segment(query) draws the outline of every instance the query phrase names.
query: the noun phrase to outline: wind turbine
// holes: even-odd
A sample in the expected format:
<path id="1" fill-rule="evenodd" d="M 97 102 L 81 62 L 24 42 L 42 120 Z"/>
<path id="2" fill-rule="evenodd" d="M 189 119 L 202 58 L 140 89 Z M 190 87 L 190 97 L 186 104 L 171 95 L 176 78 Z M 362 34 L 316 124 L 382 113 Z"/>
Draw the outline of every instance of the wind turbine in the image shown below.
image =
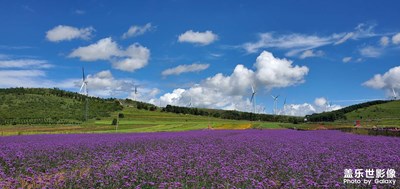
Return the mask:
<path id="1" fill-rule="evenodd" d="M 393 87 L 392 89 L 393 95 L 393 99 L 396 100 L 397 100 L 397 94 L 395 90 L 394 89 Z"/>
<path id="2" fill-rule="evenodd" d="M 283 106 L 281 112 L 283 114 L 285 114 L 285 107 L 287 98 L 286 95 L 284 101 Z"/>
<path id="3" fill-rule="evenodd" d="M 134 86 L 134 101 L 136 101 L 136 97 L 138 93 L 137 87 L 139 86 L 135 85 Z"/>
<path id="4" fill-rule="evenodd" d="M 88 107 L 89 109 L 88 104 L 88 81 L 86 79 L 84 71 L 84 69 L 82 66 L 82 84 L 80 89 L 80 93 L 86 96 L 85 103 L 85 111 L 84 113 L 85 121 L 89 120 L 88 119 Z"/>
<path id="5" fill-rule="evenodd" d="M 188 107 L 191 108 L 192 106 L 192 96 L 190 96 L 190 101 Z"/>
<path id="6" fill-rule="evenodd" d="M 252 93 L 251 97 L 250 102 L 252 102 L 253 106 L 253 111 L 255 115 L 256 112 L 256 103 L 255 105 L 256 101 L 255 103 L 255 97 L 256 91 L 253 85 L 254 84 L 251 85 Z"/>
<path id="7" fill-rule="evenodd" d="M 280 95 L 275 96 L 271 95 L 272 99 L 273 97 L 274 103 L 274 113 L 276 116 L 277 106 L 277 101 Z"/>

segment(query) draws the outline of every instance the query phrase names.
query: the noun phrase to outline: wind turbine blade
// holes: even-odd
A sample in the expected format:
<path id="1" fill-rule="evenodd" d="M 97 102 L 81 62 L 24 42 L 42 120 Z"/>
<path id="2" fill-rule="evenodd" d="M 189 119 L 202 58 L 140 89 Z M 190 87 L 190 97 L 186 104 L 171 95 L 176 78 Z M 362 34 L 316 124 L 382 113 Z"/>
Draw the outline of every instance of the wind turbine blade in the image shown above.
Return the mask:
<path id="1" fill-rule="evenodd" d="M 82 90 L 85 85 L 85 83 L 82 83 L 81 87 L 79 91 L 82 92 Z"/>
<path id="2" fill-rule="evenodd" d="M 277 95 L 276 98 L 277 100 L 280 95 Z"/>
<path id="3" fill-rule="evenodd" d="M 284 105 L 286 105 L 286 96 L 284 100 Z"/>
<path id="4" fill-rule="evenodd" d="M 252 92 L 254 95 L 255 91 L 253 84 L 251 86 Z"/>
<path id="5" fill-rule="evenodd" d="M 394 99 L 395 98 L 397 98 L 397 95 L 393 87 L 392 90 Z"/>
<path id="6" fill-rule="evenodd" d="M 271 95 L 272 98 L 275 99 L 275 96 Z"/>
<path id="7" fill-rule="evenodd" d="M 252 102 L 254 98 L 255 93 L 253 93 L 251 97 L 250 102 Z"/>

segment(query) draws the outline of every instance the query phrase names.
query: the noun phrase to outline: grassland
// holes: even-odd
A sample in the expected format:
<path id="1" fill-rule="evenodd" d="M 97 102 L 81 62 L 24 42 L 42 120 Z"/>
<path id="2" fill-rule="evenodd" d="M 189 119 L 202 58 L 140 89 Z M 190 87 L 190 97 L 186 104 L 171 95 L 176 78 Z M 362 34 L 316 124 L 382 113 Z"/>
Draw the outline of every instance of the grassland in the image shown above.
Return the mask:
<path id="1" fill-rule="evenodd" d="M 287 123 L 248 121 L 242 121 L 222 119 L 211 117 L 179 114 L 156 111 L 140 110 L 133 107 L 126 107 L 121 111 L 113 112 L 110 117 L 104 117 L 87 121 L 81 124 L 71 125 L 14 125 L 0 126 L 0 135 L 15 135 L 34 134 L 79 133 L 102 133 L 119 132 L 123 133 L 128 132 L 157 132 L 176 131 L 199 130 L 211 128 L 216 130 L 221 129 L 249 129 L 254 128 L 263 129 L 267 128 L 272 129 L 278 129 L 288 125 Z M 125 118 L 119 118 L 119 126 L 111 125 L 113 119 L 116 119 L 118 114 L 123 114 Z"/>
<path id="2" fill-rule="evenodd" d="M 396 127 L 400 126 L 400 101 L 398 100 L 396 101 L 391 101 L 387 103 L 376 105 L 370 106 L 365 108 L 361 108 L 346 114 L 347 120 L 360 120 L 362 125 L 369 126 L 377 126 Z"/>
<path id="3" fill-rule="evenodd" d="M 198 115 L 181 114 L 164 112 L 160 109 L 155 107 L 142 109 L 135 108 L 139 105 L 145 106 L 147 104 L 131 101 L 123 100 L 92 98 L 89 99 L 90 108 L 88 121 L 83 121 L 84 100 L 84 96 L 79 94 L 55 89 L 27 89 L 18 88 L 14 89 L 0 89 L 0 135 L 48 134 L 51 133 L 73 133 L 146 132 L 156 132 L 179 131 L 211 129 L 279 129 L 283 128 L 311 130 L 320 129 L 331 129 L 349 127 L 354 127 L 354 120 L 360 120 L 363 127 L 400 127 L 400 101 L 389 101 L 383 103 L 355 109 L 344 114 L 346 119 L 340 119 L 333 122 L 315 122 L 309 123 L 299 122 L 296 124 L 277 122 L 234 120 L 217 118 L 211 114 L 202 116 Z M 118 126 L 112 125 L 113 119 L 117 119 L 119 113 L 124 115 L 119 119 Z"/>

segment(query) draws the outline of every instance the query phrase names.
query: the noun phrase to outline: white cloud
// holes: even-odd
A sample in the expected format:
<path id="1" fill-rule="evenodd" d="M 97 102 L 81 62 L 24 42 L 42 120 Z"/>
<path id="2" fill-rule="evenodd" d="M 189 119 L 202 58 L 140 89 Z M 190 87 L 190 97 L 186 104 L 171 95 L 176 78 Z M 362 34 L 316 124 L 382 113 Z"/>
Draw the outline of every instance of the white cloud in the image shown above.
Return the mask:
<path id="1" fill-rule="evenodd" d="M 273 88 L 286 87 L 298 84 L 304 82 L 304 78 L 308 73 L 309 69 L 305 66 L 292 65 L 293 62 L 289 60 L 276 58 L 270 52 L 264 51 L 257 58 L 255 66 L 257 68 L 256 75 L 256 79 L 258 83 L 268 88 Z"/>
<path id="2" fill-rule="evenodd" d="M 368 24 L 360 23 L 362 24 L 358 24 L 357 27 L 355 27 L 353 32 L 349 32 L 345 34 L 342 38 L 334 43 L 334 45 L 338 45 L 343 43 L 349 40 L 350 39 L 355 40 L 363 38 L 367 38 L 376 36 L 379 35 L 373 32 L 375 31 L 373 31 L 376 26 L 375 24 Z"/>
<path id="3" fill-rule="evenodd" d="M 0 70 L 1 76 L 4 77 L 32 77 L 45 76 L 45 72 L 40 70 Z"/>
<path id="4" fill-rule="evenodd" d="M 179 75 L 183 73 L 194 72 L 199 72 L 205 70 L 209 67 L 209 64 L 199 64 L 193 63 L 195 64 L 185 65 L 180 65 L 176 67 L 167 69 L 162 72 L 163 77 L 164 76 L 173 75 Z"/>
<path id="5" fill-rule="evenodd" d="M 382 36 L 384 37 L 381 37 L 380 41 L 380 45 L 383 46 L 387 46 L 390 42 L 389 38 L 386 36 Z"/>
<path id="6" fill-rule="evenodd" d="M 246 43 L 241 46 L 249 53 L 256 53 L 261 49 L 268 48 L 291 49 L 295 50 L 297 52 L 289 52 L 289 55 L 294 55 L 302 51 L 315 48 L 326 45 L 332 43 L 333 36 L 326 37 L 322 37 L 315 35 L 306 35 L 297 33 L 285 35 L 276 35 L 271 32 L 259 34 L 259 40 L 254 43 Z"/>
<path id="7" fill-rule="evenodd" d="M 321 107 L 326 105 L 327 103 L 327 102 L 326 98 L 322 97 L 318 97 L 320 98 L 316 98 L 314 102 L 314 104 Z"/>
<path id="8" fill-rule="evenodd" d="M 129 46 L 124 53 L 123 52 L 124 58 L 123 57 L 122 60 L 113 61 L 112 66 L 116 69 L 133 72 L 134 71 L 141 68 L 145 67 L 148 63 L 150 56 L 150 50 L 138 44 L 134 44 L 130 46 Z"/>
<path id="9" fill-rule="evenodd" d="M 1 57 L 0 60 L 0 68 L 28 68 L 35 69 L 50 68 L 54 66 L 50 64 L 45 60 L 29 59 L 13 59 L 1 60 Z"/>
<path id="10" fill-rule="evenodd" d="M 343 43 L 347 41 L 347 40 L 352 38 L 353 36 L 354 38 L 354 32 L 350 32 L 348 33 L 347 33 L 340 39 L 334 43 L 334 45 L 338 45 Z"/>
<path id="11" fill-rule="evenodd" d="M 365 57 L 369 57 L 373 58 L 378 57 L 382 54 L 382 49 L 371 46 L 368 46 L 361 48 L 359 51 L 361 55 Z"/>
<path id="12" fill-rule="evenodd" d="M 162 96 L 160 98 L 163 104 L 169 105 L 168 104 L 172 105 L 176 105 L 180 104 L 181 98 L 182 100 L 182 94 L 187 90 L 179 88 L 173 90 L 172 93 L 166 93 Z"/>
<path id="13" fill-rule="evenodd" d="M 300 116 L 303 116 L 312 114 L 316 112 L 316 110 L 313 105 L 306 103 L 302 103 L 304 104 L 287 104 L 282 108 L 284 109 L 279 112 L 280 116 L 281 115 Z"/>
<path id="14" fill-rule="evenodd" d="M 1 88 L 14 87 L 47 87 L 47 85 L 48 81 L 44 80 L 43 77 L 46 76 L 45 72 L 41 70 L 0 70 L 0 86 Z"/>
<path id="15" fill-rule="evenodd" d="M 400 44 L 400 33 L 395 34 L 392 38 L 392 43 L 398 45 L 396 44 Z"/>
<path id="16" fill-rule="evenodd" d="M 96 43 L 88 46 L 82 47 L 80 47 L 74 50 L 73 51 L 69 56 L 70 57 L 75 57 L 80 58 L 81 61 L 89 61 L 104 60 L 108 60 L 113 56 L 120 56 L 121 54 L 120 50 L 117 43 L 113 41 L 112 41 L 111 37 L 107 37 L 109 38 L 104 38 L 100 40 Z"/>
<path id="17" fill-rule="evenodd" d="M 337 110 L 342 108 L 342 106 L 338 105 L 332 105 L 323 97 L 319 97 L 314 100 L 314 104 L 307 103 L 299 104 L 286 104 L 283 108 L 283 109 L 279 111 L 279 114 L 282 115 L 301 116 L 310 115 L 314 113 L 328 112 L 331 111 Z"/>
<path id="18" fill-rule="evenodd" d="M 351 61 L 352 59 L 352 57 L 345 57 L 341 60 L 345 63 L 347 63 Z"/>
<path id="19" fill-rule="evenodd" d="M 309 50 L 307 50 L 303 52 L 300 56 L 300 59 L 303 59 L 313 57 L 320 57 L 324 55 L 324 52 L 320 50 L 316 51 L 315 51 L 311 49 Z"/>
<path id="20" fill-rule="evenodd" d="M 252 108 L 250 100 L 251 90 L 250 86 L 254 84 L 260 93 L 264 89 L 270 89 L 295 85 L 304 82 L 304 78 L 308 72 L 308 67 L 302 66 L 292 65 L 292 61 L 276 58 L 270 53 L 264 50 L 259 56 L 254 64 L 255 70 L 249 69 L 242 65 L 238 64 L 230 75 L 224 75 L 220 73 L 205 79 L 198 84 L 196 84 L 188 89 L 179 88 L 174 90 L 170 93 L 166 93 L 159 98 L 163 105 L 171 104 L 176 105 L 187 106 L 192 98 L 192 105 L 195 107 L 201 107 L 225 109 L 232 109 L 244 111 L 251 111 Z M 157 101 L 155 98 L 153 101 Z"/>
<path id="21" fill-rule="evenodd" d="M 54 66 L 45 60 L 35 59 L 13 59 L 12 56 L 5 55 L 0 57 L 0 69 L 4 69 L 0 71 L 0 88 L 5 87 L 51 87 L 52 82 L 45 79 L 46 73 L 43 69 L 50 68 Z"/>
<path id="22" fill-rule="evenodd" d="M 132 72 L 138 69 L 142 68 L 147 65 L 150 57 L 150 50 L 136 43 L 131 45 L 125 50 L 121 49 L 116 42 L 114 42 L 110 37 L 99 40 L 97 43 L 84 47 L 80 47 L 74 50 L 70 53 L 69 57 L 73 57 L 80 58 L 81 61 L 86 61 L 107 60 L 112 62 L 113 68 L 121 70 L 126 71 Z"/>
<path id="23" fill-rule="evenodd" d="M 113 76 L 110 70 L 104 70 L 97 73 L 87 75 L 86 81 L 88 82 L 88 87 L 89 95 L 93 96 L 112 97 L 116 97 L 125 98 L 130 95 L 131 92 L 134 91 L 135 83 L 139 83 L 137 81 L 130 79 L 118 79 Z M 62 88 L 79 89 L 82 83 L 82 78 L 76 78 L 74 79 L 70 79 L 59 82 L 57 85 Z"/>
<path id="24" fill-rule="evenodd" d="M 133 37 L 137 36 L 142 35 L 147 32 L 152 30 L 153 29 L 155 28 L 150 24 L 152 23 L 147 23 L 146 25 L 142 26 L 138 26 L 134 25 L 129 28 L 128 31 L 123 34 L 122 37 L 124 39 L 131 37 Z"/>
<path id="25" fill-rule="evenodd" d="M 376 89 L 380 89 L 388 91 L 392 91 L 392 88 L 397 91 L 397 94 L 400 90 L 400 66 L 398 66 L 390 69 L 385 73 L 383 75 L 379 74 L 374 75 L 374 77 L 363 83 L 363 85 L 368 87 Z"/>
<path id="26" fill-rule="evenodd" d="M 46 32 L 46 36 L 47 40 L 54 42 L 57 42 L 67 40 L 78 39 L 78 38 L 87 40 L 88 38 L 89 40 L 92 35 L 92 31 L 93 33 L 95 31 L 93 27 L 88 27 L 79 29 L 71 26 L 59 25 Z"/>
<path id="27" fill-rule="evenodd" d="M 357 40 L 363 38 L 367 38 L 376 36 L 379 34 L 375 34 L 373 30 L 375 25 L 360 24 L 351 32 L 345 32 L 337 34 L 336 33 L 324 36 L 320 36 L 315 34 L 310 35 L 306 34 L 295 33 L 287 34 L 278 34 L 271 32 L 262 33 L 258 35 L 259 39 L 255 42 L 249 42 L 239 46 L 244 49 L 249 53 L 255 53 L 263 49 L 270 48 L 274 48 L 288 50 L 286 54 L 288 56 L 295 56 L 302 52 L 324 46 L 329 45 L 338 45 L 343 43 L 349 40 Z"/>
<path id="28" fill-rule="evenodd" d="M 212 43 L 218 39 L 218 35 L 214 34 L 213 32 L 208 30 L 204 32 L 194 32 L 193 30 L 189 30 L 179 36 L 178 41 L 181 42 L 185 42 L 198 44 L 203 45 L 207 45 Z"/>

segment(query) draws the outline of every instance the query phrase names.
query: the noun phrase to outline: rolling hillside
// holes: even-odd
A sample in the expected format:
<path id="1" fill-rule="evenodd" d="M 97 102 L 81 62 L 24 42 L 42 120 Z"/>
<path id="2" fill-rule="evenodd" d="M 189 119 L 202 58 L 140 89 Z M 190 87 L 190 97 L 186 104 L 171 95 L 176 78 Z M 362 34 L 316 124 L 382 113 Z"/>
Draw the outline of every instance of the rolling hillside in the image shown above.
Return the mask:
<path id="1" fill-rule="evenodd" d="M 366 125 L 399 126 L 400 124 L 400 100 L 395 100 L 397 101 L 391 100 L 393 101 L 372 101 L 364 103 L 354 105 L 346 107 L 336 111 L 319 113 L 306 116 L 309 122 L 330 122 L 350 124 L 357 120 L 363 123 L 361 125 Z"/>
<path id="2" fill-rule="evenodd" d="M 386 103 L 374 105 L 362 108 L 357 109 L 351 112 L 346 113 L 345 115 L 348 121 L 349 120 L 359 120 L 365 123 L 365 124 L 374 125 L 396 126 L 400 126 L 400 100 L 395 100 L 397 101 L 390 101 Z"/>
<path id="3" fill-rule="evenodd" d="M 84 121 L 85 99 L 86 97 L 80 94 L 57 89 L 25 88 L 11 88 L 9 89 L 0 89 L 0 125 L 17 124 L 76 124 Z M 89 105 L 88 118 L 91 119 L 110 116 L 112 112 L 123 109 L 122 108 L 118 101 L 111 99 L 104 99 L 92 97 L 88 98 Z"/>

